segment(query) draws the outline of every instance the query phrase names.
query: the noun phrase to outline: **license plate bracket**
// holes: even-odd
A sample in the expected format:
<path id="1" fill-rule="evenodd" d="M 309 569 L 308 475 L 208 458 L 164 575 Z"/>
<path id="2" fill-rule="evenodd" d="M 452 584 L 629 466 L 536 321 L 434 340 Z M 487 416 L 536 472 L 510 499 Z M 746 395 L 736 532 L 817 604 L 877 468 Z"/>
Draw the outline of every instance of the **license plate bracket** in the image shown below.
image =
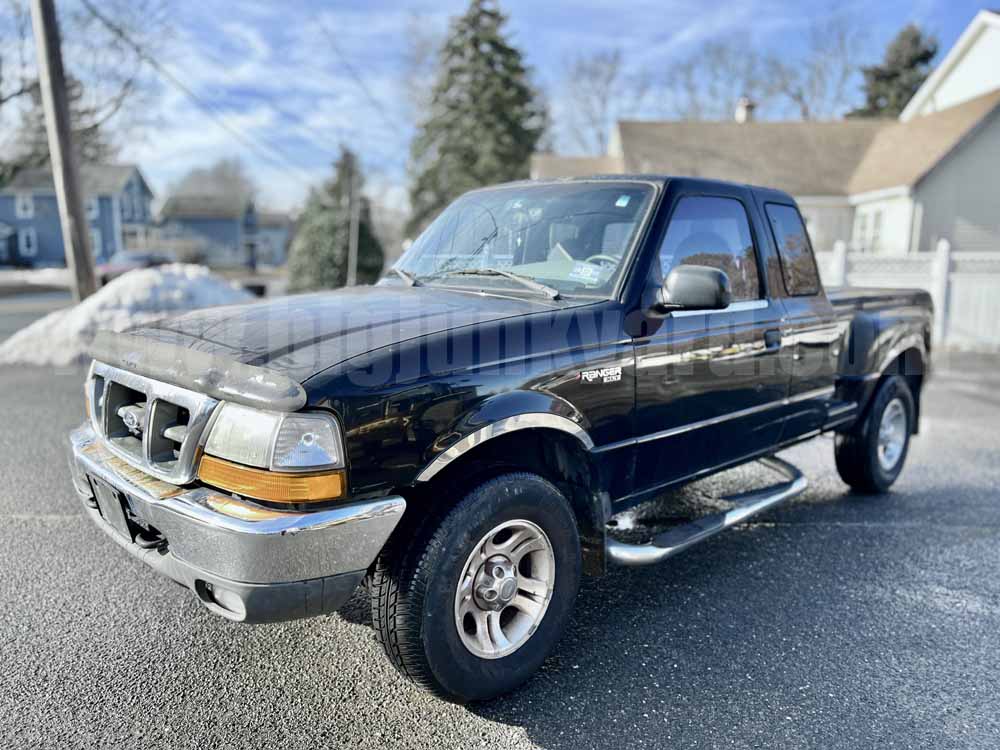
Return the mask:
<path id="1" fill-rule="evenodd" d="M 121 492 L 105 482 L 95 477 L 90 477 L 91 482 L 101 515 L 106 522 L 110 525 L 115 532 L 131 541 L 132 535 L 127 522 L 123 503 L 128 502 Z"/>

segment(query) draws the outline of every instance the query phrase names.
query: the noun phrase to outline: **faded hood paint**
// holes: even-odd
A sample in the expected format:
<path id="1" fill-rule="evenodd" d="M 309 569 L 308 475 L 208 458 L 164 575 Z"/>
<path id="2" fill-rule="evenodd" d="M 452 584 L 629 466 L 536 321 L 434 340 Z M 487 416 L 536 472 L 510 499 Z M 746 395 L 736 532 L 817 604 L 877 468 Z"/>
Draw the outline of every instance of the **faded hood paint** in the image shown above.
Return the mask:
<path id="1" fill-rule="evenodd" d="M 554 309 L 558 306 L 544 300 L 509 298 L 446 290 L 439 287 L 407 287 L 387 285 L 355 288 L 280 298 L 264 302 L 199 310 L 130 330 L 131 335 L 274 371 L 300 383 L 319 372 L 351 358 L 390 345 L 454 328 Z"/>

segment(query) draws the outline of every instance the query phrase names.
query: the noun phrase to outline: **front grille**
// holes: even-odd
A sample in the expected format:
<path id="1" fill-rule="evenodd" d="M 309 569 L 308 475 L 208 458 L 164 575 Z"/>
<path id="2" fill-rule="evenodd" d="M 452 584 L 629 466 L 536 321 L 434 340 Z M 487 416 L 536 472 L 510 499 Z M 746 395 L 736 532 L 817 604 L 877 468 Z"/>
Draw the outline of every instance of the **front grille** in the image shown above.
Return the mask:
<path id="1" fill-rule="evenodd" d="M 94 428 L 111 451 L 135 467 L 165 481 L 175 484 L 186 484 L 195 478 L 198 449 L 209 418 L 218 401 L 201 394 L 94 361 L 86 389 Z"/>

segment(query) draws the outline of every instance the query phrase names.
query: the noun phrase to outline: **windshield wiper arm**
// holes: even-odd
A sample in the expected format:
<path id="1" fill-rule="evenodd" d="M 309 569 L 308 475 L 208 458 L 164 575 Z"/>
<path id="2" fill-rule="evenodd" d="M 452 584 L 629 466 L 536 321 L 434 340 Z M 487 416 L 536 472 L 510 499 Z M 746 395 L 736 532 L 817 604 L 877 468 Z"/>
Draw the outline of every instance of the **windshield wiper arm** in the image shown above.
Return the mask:
<path id="1" fill-rule="evenodd" d="M 464 269 L 447 272 L 444 276 L 459 276 L 463 275 L 476 276 L 497 276 L 506 278 L 517 282 L 528 288 L 546 295 L 550 300 L 556 300 L 560 298 L 559 290 L 537 281 L 530 277 L 502 269 L 489 268 L 481 269 Z"/>
<path id="2" fill-rule="evenodd" d="M 409 272 L 397 267 L 391 267 L 388 272 L 394 273 L 400 277 L 410 287 L 421 286 L 420 280 L 415 276 Z"/>

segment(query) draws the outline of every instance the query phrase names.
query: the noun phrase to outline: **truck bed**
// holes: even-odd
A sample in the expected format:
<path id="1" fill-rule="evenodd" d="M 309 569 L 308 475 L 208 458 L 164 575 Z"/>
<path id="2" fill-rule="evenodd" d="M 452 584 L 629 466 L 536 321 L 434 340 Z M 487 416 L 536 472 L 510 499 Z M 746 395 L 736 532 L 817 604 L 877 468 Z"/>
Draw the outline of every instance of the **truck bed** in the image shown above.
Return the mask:
<path id="1" fill-rule="evenodd" d="M 930 293 L 921 289 L 876 288 L 872 287 L 845 287 L 826 288 L 827 297 L 839 314 L 861 310 L 870 311 L 892 308 L 896 309 L 913 306 L 932 309 L 933 305 Z"/>

